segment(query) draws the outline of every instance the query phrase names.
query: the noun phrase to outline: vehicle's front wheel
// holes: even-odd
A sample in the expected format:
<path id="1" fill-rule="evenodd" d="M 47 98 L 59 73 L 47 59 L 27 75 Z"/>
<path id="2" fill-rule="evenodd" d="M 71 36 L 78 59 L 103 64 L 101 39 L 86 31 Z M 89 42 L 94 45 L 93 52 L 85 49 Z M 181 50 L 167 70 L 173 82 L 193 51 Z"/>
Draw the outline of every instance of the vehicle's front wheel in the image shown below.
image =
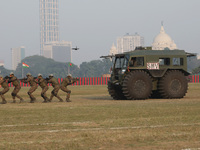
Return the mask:
<path id="1" fill-rule="evenodd" d="M 108 82 L 108 91 L 111 97 L 116 100 L 126 100 L 126 98 L 123 93 L 122 90 L 121 86 L 112 84 L 111 82 Z"/>
<path id="2" fill-rule="evenodd" d="M 126 76 L 123 82 L 123 88 L 122 88 L 124 95 L 126 98 L 131 100 L 132 99 L 148 99 L 150 97 L 152 90 L 152 80 L 149 74 L 144 71 L 140 70 L 138 70 L 130 73 Z"/>

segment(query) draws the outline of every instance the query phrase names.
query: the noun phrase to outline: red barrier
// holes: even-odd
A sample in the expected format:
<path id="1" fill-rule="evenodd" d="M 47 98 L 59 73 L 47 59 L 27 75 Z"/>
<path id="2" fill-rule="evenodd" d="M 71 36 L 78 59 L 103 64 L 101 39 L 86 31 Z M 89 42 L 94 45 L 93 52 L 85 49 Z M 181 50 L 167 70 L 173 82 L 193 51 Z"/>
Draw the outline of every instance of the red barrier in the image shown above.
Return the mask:
<path id="1" fill-rule="evenodd" d="M 77 82 L 73 84 L 73 86 L 82 85 L 107 85 L 109 80 L 111 79 L 108 77 L 81 77 L 80 77 L 78 82 L 77 80 Z M 191 75 L 186 78 L 188 79 L 190 83 L 199 83 L 200 81 L 200 75 Z M 29 87 L 30 85 L 28 83 L 24 83 L 20 81 L 20 85 L 23 87 Z M 58 82 L 61 83 L 63 80 L 63 78 L 58 78 Z M 13 84 L 11 83 L 7 84 L 11 87 L 13 87 Z M 48 84 L 48 86 L 51 86 L 51 84 Z"/>

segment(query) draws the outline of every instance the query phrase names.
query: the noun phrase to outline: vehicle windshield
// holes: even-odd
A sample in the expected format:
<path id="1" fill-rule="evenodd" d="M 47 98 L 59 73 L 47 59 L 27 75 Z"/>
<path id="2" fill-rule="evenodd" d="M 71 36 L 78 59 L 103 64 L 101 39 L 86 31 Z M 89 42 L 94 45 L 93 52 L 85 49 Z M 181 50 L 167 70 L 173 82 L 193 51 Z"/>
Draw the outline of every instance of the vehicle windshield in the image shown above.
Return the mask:
<path id="1" fill-rule="evenodd" d="M 126 68 L 128 64 L 128 58 L 124 56 L 119 56 L 121 57 L 116 57 L 115 62 L 115 67 L 114 65 L 115 69 L 117 69 Z"/>

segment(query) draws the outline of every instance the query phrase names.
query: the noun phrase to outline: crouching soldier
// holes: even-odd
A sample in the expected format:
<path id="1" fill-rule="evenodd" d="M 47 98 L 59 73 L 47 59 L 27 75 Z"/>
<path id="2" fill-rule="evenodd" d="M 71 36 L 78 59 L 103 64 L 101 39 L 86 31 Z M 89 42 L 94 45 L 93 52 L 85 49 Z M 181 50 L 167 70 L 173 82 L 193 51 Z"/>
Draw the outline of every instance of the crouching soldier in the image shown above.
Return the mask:
<path id="1" fill-rule="evenodd" d="M 45 103 L 49 101 L 49 99 L 46 95 L 46 91 L 49 89 L 47 83 L 47 82 L 42 76 L 42 74 L 38 74 L 38 81 L 34 81 L 38 84 L 39 84 L 39 85 L 42 89 L 41 96 L 44 100 L 43 103 Z"/>
<path id="2" fill-rule="evenodd" d="M 80 79 L 74 78 L 73 79 L 71 74 L 68 74 L 66 78 L 64 78 L 61 84 L 61 90 L 67 93 L 66 100 L 66 102 L 71 102 L 70 98 L 71 90 L 68 89 L 67 86 L 72 84 L 79 80 Z"/>
<path id="3" fill-rule="evenodd" d="M 30 103 L 34 103 L 36 100 L 36 99 L 33 95 L 32 93 L 36 90 L 38 86 L 37 85 L 33 76 L 29 73 L 28 72 L 26 76 L 28 77 L 26 79 L 20 80 L 25 83 L 29 83 L 31 87 L 28 92 L 27 92 L 31 100 L 30 99 Z"/>
<path id="4" fill-rule="evenodd" d="M 58 92 L 60 88 L 60 84 L 59 84 L 57 79 L 52 75 L 54 74 L 50 74 L 49 77 L 49 79 L 47 79 L 47 82 L 52 84 L 52 85 L 54 89 L 52 90 L 51 95 L 49 101 L 50 102 L 51 102 L 54 96 L 58 98 L 60 102 L 63 102 L 62 98 L 58 95 Z"/>
<path id="5" fill-rule="evenodd" d="M 20 100 L 20 102 L 24 102 L 24 100 L 18 95 L 18 91 L 19 92 L 21 88 L 19 80 L 15 77 L 13 72 L 11 72 L 10 75 L 10 77 L 8 77 L 8 83 L 12 82 L 13 86 L 15 87 L 11 94 L 13 99 L 13 103 L 16 103 L 15 97 L 19 98 Z"/>
<path id="6" fill-rule="evenodd" d="M 0 85 L 1 85 L 3 89 L 4 90 L 0 91 L 0 95 L 2 99 L 2 103 L 0 104 L 6 104 L 7 102 L 5 99 L 4 94 L 8 92 L 9 91 L 9 87 L 7 81 L 6 83 L 6 79 L 2 78 L 4 77 L 0 75 Z"/>

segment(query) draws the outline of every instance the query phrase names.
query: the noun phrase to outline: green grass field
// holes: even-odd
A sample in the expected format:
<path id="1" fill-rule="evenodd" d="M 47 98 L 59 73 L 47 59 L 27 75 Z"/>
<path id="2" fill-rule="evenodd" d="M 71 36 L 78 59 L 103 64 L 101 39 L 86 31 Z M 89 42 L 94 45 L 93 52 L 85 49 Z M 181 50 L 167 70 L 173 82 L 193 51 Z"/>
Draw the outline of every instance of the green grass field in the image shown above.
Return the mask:
<path id="1" fill-rule="evenodd" d="M 147 149 L 175 149 L 179 150 L 183 149 L 200 150 L 200 84 L 189 84 L 189 89 L 185 98 L 181 99 L 155 99 L 132 101 L 118 101 L 112 100 L 108 94 L 106 86 L 71 86 L 68 88 L 72 90 L 71 103 L 61 102 L 54 98 L 52 103 L 42 103 L 43 100 L 40 96 L 40 87 L 34 94 L 37 98 L 37 102 L 32 104 L 27 95 L 28 88 L 22 88 L 19 94 L 25 99 L 26 103 L 19 103 L 11 104 L 12 100 L 10 94 L 12 89 L 5 95 L 8 103 L 4 105 L 0 105 L 0 149 L 38 149 L 42 150 L 51 149 L 89 150 L 98 149 L 107 149 L 116 150 L 127 149 L 125 150 L 134 149 L 140 150 Z M 65 98 L 65 93 L 61 91 L 59 93 L 64 100 Z M 48 92 L 49 97 L 51 88 Z"/>

